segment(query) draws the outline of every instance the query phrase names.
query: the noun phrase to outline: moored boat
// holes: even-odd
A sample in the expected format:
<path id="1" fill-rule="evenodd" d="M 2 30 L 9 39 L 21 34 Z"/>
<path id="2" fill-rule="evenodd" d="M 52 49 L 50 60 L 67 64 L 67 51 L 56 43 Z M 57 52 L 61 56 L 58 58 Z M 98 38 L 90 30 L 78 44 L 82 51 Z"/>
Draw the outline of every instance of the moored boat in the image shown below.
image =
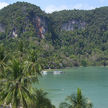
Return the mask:
<path id="1" fill-rule="evenodd" d="M 64 72 L 62 71 L 54 71 L 53 73 L 54 75 L 61 74 Z"/>
<path id="2" fill-rule="evenodd" d="M 47 71 L 42 71 L 42 73 L 41 71 L 42 75 L 47 75 Z"/>

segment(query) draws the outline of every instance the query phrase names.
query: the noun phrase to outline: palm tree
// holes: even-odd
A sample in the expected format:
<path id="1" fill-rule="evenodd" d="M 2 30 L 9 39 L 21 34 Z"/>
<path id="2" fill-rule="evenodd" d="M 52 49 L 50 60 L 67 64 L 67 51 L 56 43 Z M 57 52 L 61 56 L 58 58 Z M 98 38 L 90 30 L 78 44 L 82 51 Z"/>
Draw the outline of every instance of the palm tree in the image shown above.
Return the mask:
<path id="1" fill-rule="evenodd" d="M 60 104 L 59 108 L 92 108 L 93 106 L 89 99 L 85 98 L 82 94 L 81 89 L 78 88 L 77 90 L 77 94 L 72 94 L 72 95 L 67 97 L 66 100 L 69 102 L 64 102 Z"/>
<path id="2" fill-rule="evenodd" d="M 49 93 L 42 91 L 44 90 L 36 90 L 35 94 L 34 94 L 36 98 L 36 106 L 32 107 L 35 108 L 55 108 L 55 106 L 51 104 L 51 101 L 47 98 L 47 94 Z"/>
<path id="3" fill-rule="evenodd" d="M 6 65 L 7 57 L 6 58 L 5 53 L 3 45 L 0 45 L 0 78 L 4 76 L 6 74 L 1 73 L 3 72 Z M 1 90 L 2 83 L 0 81 L 0 92 Z"/>
<path id="4" fill-rule="evenodd" d="M 38 80 L 38 76 L 40 75 L 41 77 L 41 71 L 42 69 L 40 64 L 38 63 L 37 58 L 37 52 L 34 50 L 30 50 L 30 55 L 29 53 L 28 61 L 26 61 L 27 65 L 25 66 L 28 66 L 28 70 L 30 71 L 28 71 L 30 75 L 34 75 L 35 77 L 34 81 L 33 82 L 39 81 Z"/>
<path id="5" fill-rule="evenodd" d="M 22 40 L 19 40 L 18 43 L 18 50 L 21 54 L 21 56 L 23 56 L 24 50 L 24 44 Z"/>
<path id="6" fill-rule="evenodd" d="M 0 81 L 2 84 L 0 94 L 0 104 L 4 104 L 9 105 L 11 102 L 12 108 L 21 108 L 19 107 L 26 108 L 30 108 L 29 105 L 34 103 L 35 99 L 36 100 L 32 92 L 33 92 L 32 83 L 32 79 L 34 79 L 34 76 L 29 74 L 28 73 L 28 69 L 25 62 L 20 62 L 20 60 L 18 60 L 14 59 L 14 60 L 9 62 L 2 73 L 2 75 L 0 75 Z"/>
<path id="7" fill-rule="evenodd" d="M 4 68 L 5 64 L 4 62 L 6 57 L 5 55 L 4 48 L 1 44 L 0 47 L 0 74 L 1 72 Z"/>

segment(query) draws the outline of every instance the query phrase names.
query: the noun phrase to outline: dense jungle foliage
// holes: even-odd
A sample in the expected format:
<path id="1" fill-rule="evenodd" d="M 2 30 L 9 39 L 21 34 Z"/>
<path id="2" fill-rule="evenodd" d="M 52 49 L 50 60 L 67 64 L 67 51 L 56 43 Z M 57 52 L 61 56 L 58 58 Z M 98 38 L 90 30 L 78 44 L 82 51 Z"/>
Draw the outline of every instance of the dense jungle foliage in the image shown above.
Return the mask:
<path id="1" fill-rule="evenodd" d="M 26 55 L 30 53 L 31 50 L 35 50 L 36 56 L 36 58 L 40 64 L 42 64 L 43 68 L 60 68 L 76 66 L 96 66 L 96 65 L 100 66 L 102 65 L 107 66 L 108 64 L 108 11 L 108 7 L 105 7 L 97 8 L 93 10 L 65 10 L 58 12 L 54 12 L 51 14 L 47 14 L 38 7 L 34 5 L 24 2 L 18 2 L 3 8 L 0 12 L 0 43 L 3 44 L 6 53 L 8 57 L 14 56 L 18 57 L 19 56 L 17 52 L 18 50 L 18 46 L 19 46 L 24 49 L 23 51 L 24 57 L 26 60 Z M 35 19 L 37 16 L 41 18 L 45 23 L 45 25 L 47 29 L 44 35 L 45 38 L 41 38 L 38 34 L 37 31 L 37 23 Z M 62 29 L 62 27 L 65 23 L 69 23 L 69 21 L 74 21 L 77 23 L 73 26 L 75 26 L 73 30 L 66 30 Z M 82 22 L 86 24 L 84 26 L 83 28 L 79 28 L 79 26 Z M 14 31 L 17 35 L 17 37 L 13 36 Z M 18 43 L 21 39 L 22 43 Z"/>

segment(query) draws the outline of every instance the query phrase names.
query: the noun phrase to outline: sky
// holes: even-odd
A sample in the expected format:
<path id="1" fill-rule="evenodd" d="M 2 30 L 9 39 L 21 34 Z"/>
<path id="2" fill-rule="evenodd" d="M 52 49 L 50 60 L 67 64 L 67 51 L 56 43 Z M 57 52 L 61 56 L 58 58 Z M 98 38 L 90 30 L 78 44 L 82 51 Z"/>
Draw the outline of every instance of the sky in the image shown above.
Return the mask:
<path id="1" fill-rule="evenodd" d="M 6 6 L 10 4 L 14 3 L 18 1 L 23 1 L 28 2 L 34 4 L 38 6 L 43 10 L 48 13 L 55 12 L 53 11 L 58 11 L 66 9 L 68 10 L 71 9 L 71 10 L 74 9 L 80 9 L 89 10 L 100 7 L 107 6 L 108 6 L 108 0 L 0 0 L 0 9 L 1 9 Z"/>

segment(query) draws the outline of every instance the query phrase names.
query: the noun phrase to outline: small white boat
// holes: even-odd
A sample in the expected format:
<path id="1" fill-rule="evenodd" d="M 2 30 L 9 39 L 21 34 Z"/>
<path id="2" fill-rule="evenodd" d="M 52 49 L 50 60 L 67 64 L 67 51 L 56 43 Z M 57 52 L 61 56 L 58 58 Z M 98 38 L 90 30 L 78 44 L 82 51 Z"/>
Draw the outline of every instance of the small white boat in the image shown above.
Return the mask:
<path id="1" fill-rule="evenodd" d="M 42 73 L 41 71 L 42 75 L 47 75 L 47 71 L 42 71 Z"/>
<path id="2" fill-rule="evenodd" d="M 64 73 L 61 71 L 54 71 L 53 74 L 55 75 Z"/>

